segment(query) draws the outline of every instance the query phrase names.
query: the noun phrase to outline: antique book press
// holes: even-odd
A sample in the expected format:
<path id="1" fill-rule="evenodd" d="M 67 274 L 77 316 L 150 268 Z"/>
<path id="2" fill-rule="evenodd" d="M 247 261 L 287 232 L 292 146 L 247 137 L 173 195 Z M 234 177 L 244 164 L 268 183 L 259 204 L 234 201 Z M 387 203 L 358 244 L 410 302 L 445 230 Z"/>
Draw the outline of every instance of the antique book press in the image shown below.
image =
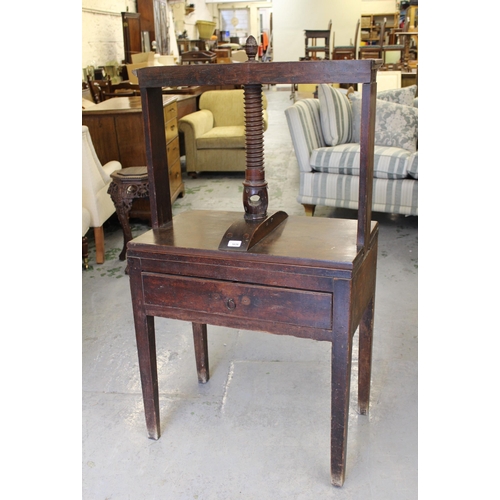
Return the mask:
<path id="1" fill-rule="evenodd" d="M 141 379 L 148 436 L 153 439 L 160 438 L 160 417 L 154 322 L 155 316 L 192 322 L 198 381 L 205 384 L 209 379 L 207 324 L 332 342 L 331 385 L 331 482 L 338 487 L 344 484 L 351 370 L 352 340 L 359 325 L 359 358 L 358 407 L 361 414 L 368 413 L 369 402 L 378 230 L 378 224 L 371 220 L 374 133 L 377 60 L 285 62 L 260 63 L 255 61 L 257 42 L 250 36 L 246 48 L 250 60 L 244 63 L 151 67 L 138 70 L 146 142 L 152 229 L 128 243 L 127 255 Z M 312 82 L 363 83 L 359 203 L 358 220 L 351 220 L 289 216 L 283 212 L 267 215 L 268 198 L 264 170 L 261 84 L 296 84 Z M 244 213 L 217 211 L 187 211 L 172 218 L 162 99 L 162 86 L 240 84 L 244 86 L 247 162 L 243 193 Z"/>

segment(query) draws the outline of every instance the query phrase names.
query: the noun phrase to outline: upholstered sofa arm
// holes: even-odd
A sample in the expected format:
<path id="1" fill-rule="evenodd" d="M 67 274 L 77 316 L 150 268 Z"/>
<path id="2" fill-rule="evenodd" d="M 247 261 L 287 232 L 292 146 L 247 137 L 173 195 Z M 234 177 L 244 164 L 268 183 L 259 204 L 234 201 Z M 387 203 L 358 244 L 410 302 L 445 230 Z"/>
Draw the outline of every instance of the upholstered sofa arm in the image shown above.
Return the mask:
<path id="1" fill-rule="evenodd" d="M 305 99 L 295 103 L 294 105 L 286 109 L 285 113 L 300 171 L 307 172 L 312 171 L 310 164 L 310 157 L 313 150 L 322 147 L 326 146 L 321 129 L 319 102 L 317 99 Z"/>
<path id="2" fill-rule="evenodd" d="M 184 141 L 186 153 L 186 164 L 188 171 L 196 171 L 197 159 L 197 151 L 196 142 L 197 138 L 212 130 L 214 124 L 214 120 L 212 112 L 208 110 L 200 110 L 185 116 L 179 120 L 178 125 L 179 131 L 184 134 Z"/>
<path id="3" fill-rule="evenodd" d="M 192 133 L 194 138 L 197 138 L 206 133 L 212 129 L 214 125 L 214 120 L 212 112 L 208 110 L 200 110 L 193 113 L 187 115 L 183 117 L 179 120 L 179 130 L 186 134 Z"/>

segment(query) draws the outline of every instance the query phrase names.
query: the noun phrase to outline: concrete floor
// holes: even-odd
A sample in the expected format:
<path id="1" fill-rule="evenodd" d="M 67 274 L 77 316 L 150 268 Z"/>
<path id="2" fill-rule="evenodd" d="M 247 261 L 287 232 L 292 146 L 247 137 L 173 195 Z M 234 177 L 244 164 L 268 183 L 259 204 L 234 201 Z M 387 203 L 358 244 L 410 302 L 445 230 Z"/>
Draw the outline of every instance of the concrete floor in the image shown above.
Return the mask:
<path id="1" fill-rule="evenodd" d="M 116 259 L 122 243 L 121 229 L 112 219 L 106 226 L 107 263 L 82 273 L 83 317 L 83 449 L 82 458 L 83 496 L 84 500 L 201 499 L 316 499 L 320 498 L 401 500 L 417 499 L 417 305 L 418 218 L 374 213 L 380 227 L 370 416 L 356 414 L 356 365 L 353 370 L 347 460 L 346 482 L 341 489 L 330 485 L 329 460 L 330 390 L 330 343 L 209 326 L 210 381 L 204 386 L 197 383 L 190 323 L 156 318 L 158 363 L 162 435 L 158 442 L 147 439 L 139 376 L 128 278 L 123 274 L 124 264 Z M 274 111 L 282 129 L 282 107 L 289 104 L 284 92 L 275 92 L 270 98 L 270 122 Z M 354 217 L 353 212 L 319 207 L 316 217 Z M 133 227 L 136 233 L 148 229 L 140 222 Z M 274 141 L 266 136 L 266 144 Z"/>

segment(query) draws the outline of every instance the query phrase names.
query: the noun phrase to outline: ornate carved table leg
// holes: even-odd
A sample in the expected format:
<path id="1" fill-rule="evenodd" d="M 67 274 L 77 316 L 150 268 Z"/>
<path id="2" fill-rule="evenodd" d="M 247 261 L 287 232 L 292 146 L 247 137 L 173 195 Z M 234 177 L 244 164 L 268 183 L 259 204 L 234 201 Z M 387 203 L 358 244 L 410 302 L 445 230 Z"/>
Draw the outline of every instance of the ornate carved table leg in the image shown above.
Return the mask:
<path id="1" fill-rule="evenodd" d="M 85 235 L 82 238 L 82 254 L 83 266 L 86 271 L 89 267 L 89 260 L 88 243 L 88 239 Z"/>
<path id="2" fill-rule="evenodd" d="M 108 192 L 112 199 L 116 209 L 117 215 L 123 230 L 124 236 L 124 246 L 118 258 L 123 261 L 126 257 L 126 248 L 127 244 L 132 238 L 132 234 L 129 222 L 129 214 L 134 200 L 140 198 L 145 198 L 149 196 L 149 185 L 147 173 L 147 167 L 130 167 L 114 172 L 111 176 L 113 180 L 108 188 Z"/>

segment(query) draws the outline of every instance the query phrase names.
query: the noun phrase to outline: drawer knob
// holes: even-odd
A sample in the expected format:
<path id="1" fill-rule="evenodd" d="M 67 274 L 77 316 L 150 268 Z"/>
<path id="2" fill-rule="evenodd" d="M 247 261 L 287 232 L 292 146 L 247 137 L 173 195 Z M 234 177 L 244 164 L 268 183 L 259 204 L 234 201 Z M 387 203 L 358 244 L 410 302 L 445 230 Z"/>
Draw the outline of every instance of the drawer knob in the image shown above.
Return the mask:
<path id="1" fill-rule="evenodd" d="M 236 304 L 234 300 L 232 299 L 227 299 L 226 302 L 226 306 L 228 310 L 234 310 L 236 308 Z"/>

